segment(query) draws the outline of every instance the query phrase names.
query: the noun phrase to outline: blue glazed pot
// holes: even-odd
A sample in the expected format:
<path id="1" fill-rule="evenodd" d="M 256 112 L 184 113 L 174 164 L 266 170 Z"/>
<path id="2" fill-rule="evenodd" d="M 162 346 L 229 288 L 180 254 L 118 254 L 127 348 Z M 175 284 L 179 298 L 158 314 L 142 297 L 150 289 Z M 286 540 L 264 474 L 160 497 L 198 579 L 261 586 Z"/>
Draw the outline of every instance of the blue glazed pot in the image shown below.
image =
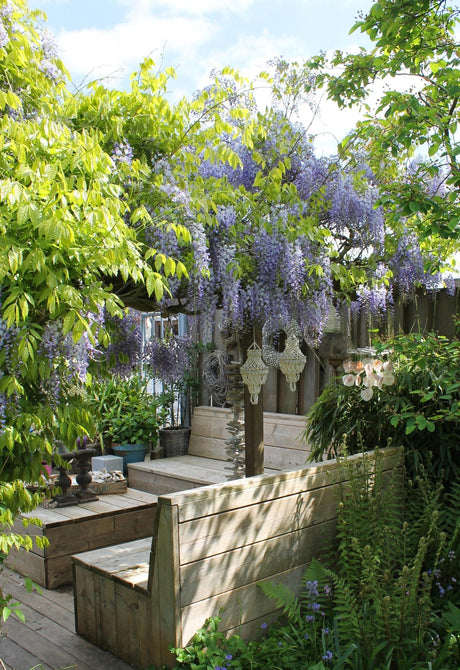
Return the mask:
<path id="1" fill-rule="evenodd" d="M 114 454 L 123 458 L 123 473 L 126 477 L 128 471 L 127 467 L 129 463 L 141 462 L 144 461 L 147 448 L 145 445 L 139 444 L 123 444 L 121 445 L 112 445 L 112 450 Z"/>

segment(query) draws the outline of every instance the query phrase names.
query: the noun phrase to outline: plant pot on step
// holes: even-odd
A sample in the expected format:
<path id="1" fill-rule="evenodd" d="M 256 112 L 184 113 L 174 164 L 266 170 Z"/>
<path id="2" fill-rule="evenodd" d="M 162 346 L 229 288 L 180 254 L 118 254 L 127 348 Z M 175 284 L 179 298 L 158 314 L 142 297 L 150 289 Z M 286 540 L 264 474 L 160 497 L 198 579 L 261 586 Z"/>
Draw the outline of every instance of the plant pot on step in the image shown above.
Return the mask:
<path id="1" fill-rule="evenodd" d="M 111 447 L 114 454 L 123 458 L 123 473 L 126 477 L 128 473 L 128 463 L 143 462 L 145 457 L 148 447 L 142 444 L 116 444 Z"/>
<path id="2" fill-rule="evenodd" d="M 165 457 L 169 457 L 183 455 L 187 454 L 191 429 L 188 427 L 175 427 L 160 428 L 159 435 L 160 447 L 164 456 Z"/>

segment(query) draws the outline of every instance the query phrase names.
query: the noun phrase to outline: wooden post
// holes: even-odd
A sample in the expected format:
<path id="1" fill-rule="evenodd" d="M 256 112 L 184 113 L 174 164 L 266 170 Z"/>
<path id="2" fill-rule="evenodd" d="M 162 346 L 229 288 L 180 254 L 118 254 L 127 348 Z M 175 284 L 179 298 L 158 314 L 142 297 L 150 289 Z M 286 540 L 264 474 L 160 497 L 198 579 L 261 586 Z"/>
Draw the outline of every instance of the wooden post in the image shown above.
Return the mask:
<path id="1" fill-rule="evenodd" d="M 247 387 L 245 385 L 244 398 L 245 430 L 246 473 L 246 476 L 250 476 L 264 473 L 264 445 L 263 412 L 263 394 L 261 389 L 257 405 L 253 405 L 250 400 L 250 395 Z M 243 361 L 246 360 L 246 352 L 253 340 L 253 335 L 248 335 L 244 337 L 243 346 L 243 350 L 244 354 Z M 254 339 L 260 347 L 262 344 L 262 332 L 261 328 L 256 328 L 254 335 Z"/>

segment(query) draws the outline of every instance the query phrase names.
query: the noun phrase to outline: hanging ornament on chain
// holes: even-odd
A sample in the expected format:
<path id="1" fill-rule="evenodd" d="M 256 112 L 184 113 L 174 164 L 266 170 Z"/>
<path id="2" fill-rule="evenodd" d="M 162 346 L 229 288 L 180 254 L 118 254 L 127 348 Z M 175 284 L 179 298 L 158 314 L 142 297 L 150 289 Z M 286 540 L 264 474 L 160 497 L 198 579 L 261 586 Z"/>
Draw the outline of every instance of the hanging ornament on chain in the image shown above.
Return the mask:
<path id="1" fill-rule="evenodd" d="M 261 388 L 266 381 L 268 373 L 268 368 L 262 358 L 262 351 L 255 341 L 247 350 L 247 361 L 241 366 L 240 371 L 244 384 L 248 387 L 251 403 L 256 406 Z"/>
<path id="2" fill-rule="evenodd" d="M 279 359 L 279 363 L 281 371 L 286 377 L 291 391 L 296 391 L 296 385 L 305 366 L 306 362 L 306 356 L 301 352 L 296 335 L 292 334 L 287 339 L 285 349 L 281 354 Z"/>

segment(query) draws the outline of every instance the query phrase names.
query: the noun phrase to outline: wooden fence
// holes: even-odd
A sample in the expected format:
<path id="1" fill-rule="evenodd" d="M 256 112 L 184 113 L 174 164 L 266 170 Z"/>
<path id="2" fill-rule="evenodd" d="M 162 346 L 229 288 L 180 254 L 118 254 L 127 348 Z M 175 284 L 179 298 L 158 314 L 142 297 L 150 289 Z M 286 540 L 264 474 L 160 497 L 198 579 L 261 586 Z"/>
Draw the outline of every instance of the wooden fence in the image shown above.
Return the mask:
<path id="1" fill-rule="evenodd" d="M 349 349 L 369 347 L 377 329 L 382 335 L 392 335 L 398 333 L 425 332 L 435 332 L 451 339 L 455 337 L 455 318 L 459 318 L 460 286 L 457 286 L 456 294 L 452 296 L 443 290 L 432 296 L 419 294 L 414 301 L 396 303 L 392 312 L 385 321 L 378 322 L 365 314 L 349 318 L 348 329 L 348 345 Z M 274 367 L 269 368 L 268 378 L 263 388 L 263 405 L 265 411 L 289 414 L 305 415 L 308 411 L 334 373 L 334 369 L 321 354 L 321 350 L 308 349 L 306 366 L 294 392 L 290 390 L 284 376 Z M 209 390 L 203 382 L 197 404 L 202 405 L 212 405 L 213 401 Z M 226 350 L 226 346 L 222 343 L 218 325 L 213 334 L 214 342 L 219 349 Z M 200 359 L 199 374 L 202 379 L 202 368 L 206 354 Z"/>

